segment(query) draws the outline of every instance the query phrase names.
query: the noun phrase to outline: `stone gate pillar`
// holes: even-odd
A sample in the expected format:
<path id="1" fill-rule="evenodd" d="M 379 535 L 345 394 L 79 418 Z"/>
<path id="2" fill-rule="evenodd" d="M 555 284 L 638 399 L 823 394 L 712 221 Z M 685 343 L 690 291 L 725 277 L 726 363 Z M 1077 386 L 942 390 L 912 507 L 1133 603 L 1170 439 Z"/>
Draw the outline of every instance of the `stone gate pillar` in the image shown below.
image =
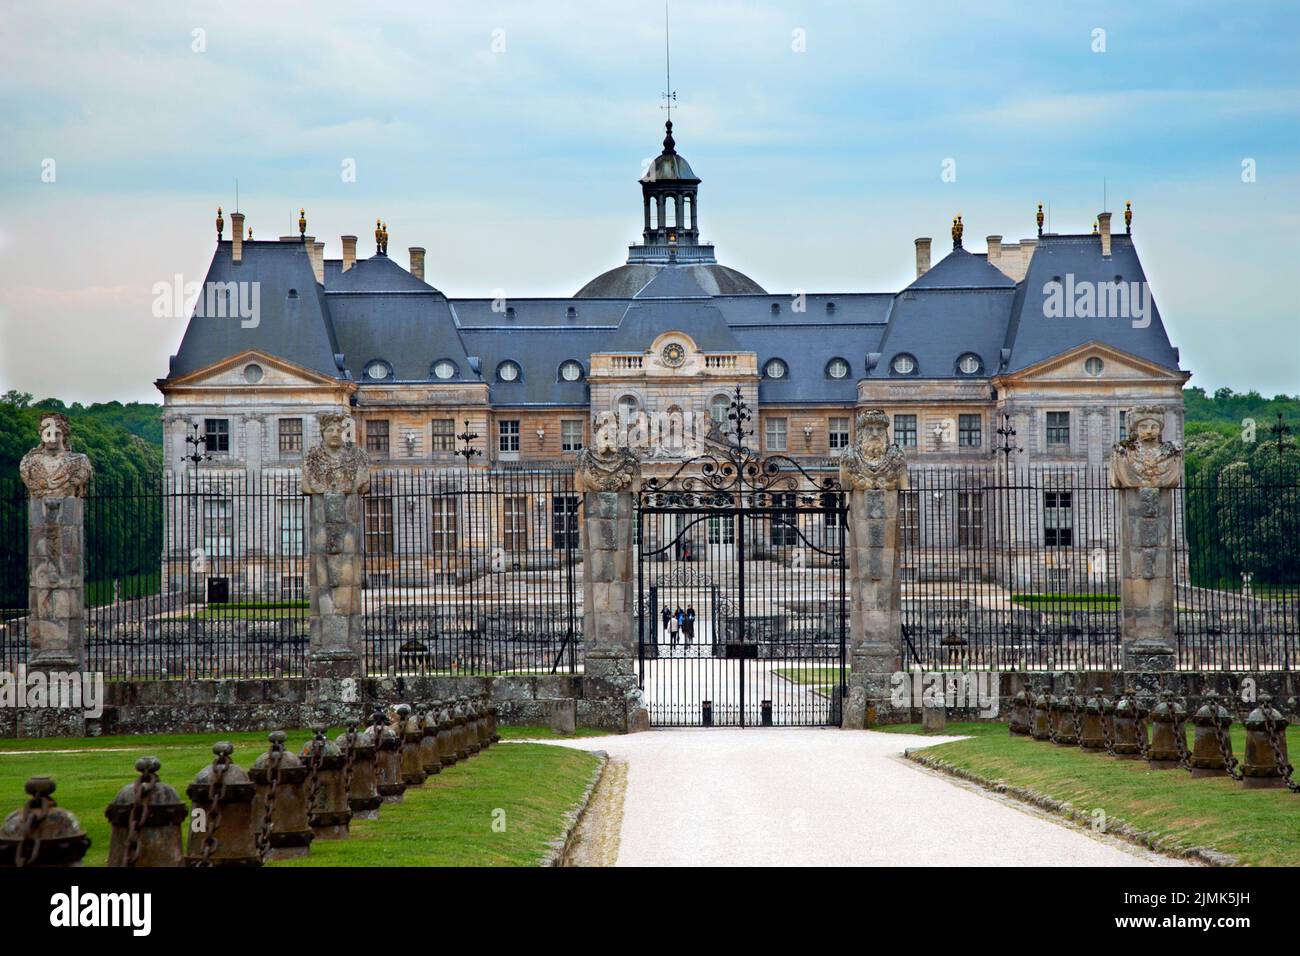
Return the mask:
<path id="1" fill-rule="evenodd" d="M 881 409 L 870 409 L 858 415 L 855 444 L 840 457 L 840 485 L 849 497 L 848 529 L 850 626 L 849 643 L 850 672 L 848 698 L 843 707 L 842 726 L 847 729 L 862 729 L 885 718 L 890 710 L 891 676 L 901 669 L 901 610 L 898 538 L 898 491 L 907 489 L 907 462 L 899 447 L 888 439 L 888 417 Z"/>
<path id="2" fill-rule="evenodd" d="M 1139 692 L 1153 694 L 1160 688 L 1160 674 L 1172 674 L 1176 670 L 1173 525 L 1174 489 L 1181 481 L 1183 468 L 1182 450 L 1176 443 L 1163 441 L 1165 410 L 1157 406 L 1138 406 L 1127 410 L 1128 438 L 1114 445 L 1110 461 L 1110 483 L 1118 492 L 1122 668 Z"/>
<path id="3" fill-rule="evenodd" d="M 615 430 L 607 420 L 603 425 L 593 424 L 593 445 L 580 453 L 575 474 L 575 489 L 582 495 L 584 517 L 582 528 L 584 605 L 583 610 L 583 637 L 585 645 L 585 675 L 630 693 L 636 688 L 635 663 L 637 648 L 634 624 L 636 595 L 634 578 L 633 523 L 635 519 L 635 498 L 640 489 L 640 463 L 632 451 L 617 446 Z"/>
<path id="4" fill-rule="evenodd" d="M 84 518 L 84 496 L 93 471 L 88 456 L 69 451 L 70 425 L 65 416 L 49 412 L 40 419 L 40 445 L 22 457 L 19 472 L 29 492 L 29 517 L 28 563 L 29 573 L 28 666 L 34 670 L 81 671 L 85 667 Z"/>
<path id="5" fill-rule="evenodd" d="M 302 469 L 302 491 L 309 496 L 308 556 L 310 601 L 309 675 L 317 678 L 358 678 L 363 676 L 364 637 L 362 595 L 363 568 L 362 549 L 363 494 L 370 488 L 370 463 L 366 453 L 347 440 L 351 416 L 339 412 L 319 415 L 322 442 L 305 454 Z"/>

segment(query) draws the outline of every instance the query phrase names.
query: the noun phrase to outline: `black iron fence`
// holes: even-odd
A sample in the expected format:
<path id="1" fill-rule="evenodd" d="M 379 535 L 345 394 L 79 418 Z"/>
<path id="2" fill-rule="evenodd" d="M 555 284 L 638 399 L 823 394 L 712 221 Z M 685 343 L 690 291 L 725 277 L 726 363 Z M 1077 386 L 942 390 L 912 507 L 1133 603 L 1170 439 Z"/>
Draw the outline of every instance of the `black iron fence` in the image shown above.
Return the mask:
<path id="1" fill-rule="evenodd" d="M 28 572 L 27 564 L 28 514 L 26 490 L 18 479 L 0 479 L 0 671 L 15 672 L 18 666 L 26 661 L 28 644 L 27 637 Z"/>
<path id="2" fill-rule="evenodd" d="M 1120 667 L 1120 627 L 1117 498 L 1105 469 L 1084 467 L 1011 467 L 992 464 L 986 467 L 912 470 L 909 490 L 900 493 L 898 531 L 902 585 L 902 657 L 905 667 L 987 670 L 1062 669 L 1107 669 Z"/>

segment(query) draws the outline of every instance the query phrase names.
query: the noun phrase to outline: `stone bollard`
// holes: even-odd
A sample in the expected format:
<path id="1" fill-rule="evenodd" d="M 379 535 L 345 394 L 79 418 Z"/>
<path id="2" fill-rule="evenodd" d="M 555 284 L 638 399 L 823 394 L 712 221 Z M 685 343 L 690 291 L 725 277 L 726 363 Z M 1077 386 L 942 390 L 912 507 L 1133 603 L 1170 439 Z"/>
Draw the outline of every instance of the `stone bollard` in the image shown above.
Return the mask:
<path id="1" fill-rule="evenodd" d="M 1229 729 L 1233 720 L 1231 712 L 1223 706 L 1217 693 L 1211 689 L 1205 695 L 1203 704 L 1191 718 L 1195 727 L 1190 763 L 1191 772 L 1194 777 L 1207 777 L 1235 775 L 1236 761 L 1233 755 Z"/>
<path id="2" fill-rule="evenodd" d="M 375 742 L 374 756 L 375 776 L 375 785 L 383 803 L 403 803 L 405 787 L 402 776 L 400 747 L 402 742 L 387 724 L 387 719 L 382 711 L 376 711 L 372 717 L 372 724 L 367 730 Z"/>
<path id="3" fill-rule="evenodd" d="M 1154 770 L 1178 769 L 1183 766 L 1183 759 L 1186 749 L 1183 721 L 1185 710 L 1175 699 L 1172 690 L 1163 690 L 1160 694 L 1160 699 L 1150 714 L 1152 732 L 1147 754 L 1148 766 Z M 1180 747 L 1179 734 L 1183 735 Z"/>
<path id="4" fill-rule="evenodd" d="M 174 788 L 160 781 L 157 775 L 161 765 L 157 757 L 142 757 L 135 762 L 135 769 L 141 774 L 138 779 L 122 788 L 104 812 L 112 828 L 107 863 L 108 867 L 178 867 L 183 865 L 183 824 L 188 816 L 188 809 Z"/>
<path id="5" fill-rule="evenodd" d="M 1027 687 L 1023 687 L 1013 698 L 1008 724 L 1009 734 L 1013 736 L 1028 736 L 1031 732 L 1033 709 L 1033 702 L 1032 697 Z"/>
<path id="6" fill-rule="evenodd" d="M 423 785 L 427 777 L 424 767 L 421 745 L 424 735 L 424 730 L 420 720 L 413 715 L 411 707 L 406 704 L 401 704 L 396 708 L 397 722 L 393 732 L 402 740 L 400 765 L 403 783 L 408 787 L 419 787 Z"/>
<path id="7" fill-rule="evenodd" d="M 487 717 L 487 724 L 490 742 L 493 743 L 499 743 L 501 739 L 498 730 L 498 713 L 496 705 L 492 702 L 490 697 L 485 695 L 483 699 Z"/>
<path id="8" fill-rule="evenodd" d="M 1147 746 L 1146 712 L 1132 687 L 1126 687 L 1115 705 L 1113 724 L 1113 755 L 1122 759 L 1144 759 Z"/>
<path id="9" fill-rule="evenodd" d="M 456 740 L 455 727 L 449 702 L 443 702 L 438 708 L 438 725 L 437 744 L 441 761 L 443 767 L 448 767 L 456 763 L 459 758 L 456 746 Z"/>
<path id="10" fill-rule="evenodd" d="M 442 763 L 437 744 L 438 723 L 435 714 L 435 708 L 421 710 L 416 718 L 421 729 L 421 738 L 419 746 L 419 750 L 422 767 L 427 777 L 440 773 L 442 768 Z"/>
<path id="11" fill-rule="evenodd" d="M 286 859 L 308 855 L 314 834 L 309 822 L 306 788 L 308 768 L 292 753 L 285 749 L 286 733 L 276 730 L 269 735 L 270 749 L 256 759 L 249 772 L 255 788 L 252 819 L 257 830 L 257 846 L 263 860 Z"/>
<path id="12" fill-rule="evenodd" d="M 477 715 L 471 698 L 465 697 L 462 702 L 465 715 L 465 722 L 466 746 L 472 756 L 479 754 L 482 749 L 478 736 Z"/>
<path id="13" fill-rule="evenodd" d="M 8 816 L 0 827 L 0 868 L 35 867 L 80 867 L 91 841 L 83 831 L 77 817 L 70 812 L 58 807 L 52 797 L 57 785 L 50 777 L 32 777 L 27 780 L 25 789 L 31 799 Z"/>
<path id="14" fill-rule="evenodd" d="M 1066 693 L 1055 700 L 1053 707 L 1054 720 L 1052 741 L 1059 746 L 1077 746 L 1079 742 L 1079 701 L 1073 687 L 1067 687 Z"/>
<path id="15" fill-rule="evenodd" d="M 1096 687 L 1093 692 L 1093 696 L 1086 701 L 1083 712 L 1079 744 L 1081 749 L 1088 752 L 1105 752 L 1109 750 L 1108 742 L 1110 738 L 1108 724 L 1114 705 L 1104 696 L 1102 687 Z"/>
<path id="16" fill-rule="evenodd" d="M 491 746 L 491 741 L 487 726 L 487 721 L 483 699 L 479 698 L 471 698 L 471 704 L 474 715 L 475 733 L 481 752 L 486 750 Z"/>
<path id="17" fill-rule="evenodd" d="M 246 772 L 231 761 L 234 748 L 229 742 L 219 742 L 212 748 L 215 758 L 212 764 L 203 768 L 186 790 L 196 813 L 192 816 L 185 860 L 187 866 L 216 866 L 221 867 L 260 866 L 262 862 L 257 852 L 255 828 L 252 815 L 254 786 Z"/>
<path id="18" fill-rule="evenodd" d="M 1044 687 L 1034 698 L 1032 720 L 1030 732 L 1032 739 L 1039 741 L 1049 741 L 1052 736 L 1052 706 L 1055 699 L 1048 688 Z"/>
<path id="19" fill-rule="evenodd" d="M 339 736 L 336 740 L 344 759 L 344 775 L 349 807 L 354 820 L 365 819 L 379 819 L 382 800 L 376 785 L 374 736 L 368 731 L 358 732 L 356 723 L 352 722 L 345 733 Z"/>
<path id="20" fill-rule="evenodd" d="M 468 760 L 471 755 L 477 751 L 470 751 L 469 745 L 466 714 L 464 707 L 464 698 L 457 698 L 452 711 L 452 716 L 454 728 L 454 741 L 458 760 Z"/>
<path id="21" fill-rule="evenodd" d="M 313 739 L 304 745 L 300 753 L 300 759 L 308 769 L 306 790 L 307 796 L 308 821 L 317 839 L 346 839 L 349 835 L 351 813 L 345 769 L 345 758 L 339 747 L 326 738 L 324 726 L 316 726 Z"/>
<path id="22" fill-rule="evenodd" d="M 922 720 L 922 728 L 924 733 L 942 733 L 946 727 L 946 709 L 941 701 L 924 700 L 922 704 L 921 712 Z"/>
<path id="23" fill-rule="evenodd" d="M 1290 774 L 1290 767 L 1285 732 L 1288 722 L 1281 712 L 1272 706 L 1271 695 L 1265 693 L 1259 695 L 1257 707 L 1251 711 L 1244 722 L 1246 733 L 1245 755 L 1242 767 L 1244 785 L 1248 788 L 1267 788 L 1286 787 Z"/>

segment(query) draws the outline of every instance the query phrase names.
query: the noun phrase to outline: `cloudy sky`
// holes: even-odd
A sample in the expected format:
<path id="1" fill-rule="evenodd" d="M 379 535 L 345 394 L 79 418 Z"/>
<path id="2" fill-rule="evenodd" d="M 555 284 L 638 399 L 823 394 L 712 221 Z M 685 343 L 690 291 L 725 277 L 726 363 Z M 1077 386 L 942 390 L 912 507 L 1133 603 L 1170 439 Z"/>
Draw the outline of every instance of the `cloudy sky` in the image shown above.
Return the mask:
<path id="1" fill-rule="evenodd" d="M 397 261 L 411 244 L 428 248 L 427 278 L 449 295 L 566 295 L 621 260 L 640 226 L 639 171 L 663 138 L 664 12 L 656 2 L 387 2 L 62 3 L 7 5 L 0 32 L 0 386 L 73 400 L 154 400 L 185 320 L 152 315 L 155 283 L 202 280 L 213 250 L 215 207 L 240 205 L 258 239 L 287 234 L 301 205 L 330 257 L 340 256 L 339 234 L 356 233 L 368 255 L 375 217 L 385 217 Z M 701 226 L 723 259 L 772 290 L 895 291 L 911 277 L 913 237 L 930 234 L 941 250 L 952 214 L 963 213 L 968 249 L 982 252 L 984 235 L 1032 236 L 1035 202 L 1048 202 L 1054 231 L 1089 231 L 1106 194 L 1115 213 L 1134 201 L 1134 235 L 1167 326 L 1196 385 L 1300 394 L 1300 321 L 1295 264 L 1300 245 L 1300 7 L 1290 3 L 1127 2 L 819 3 L 694 0 L 671 11 L 677 145 L 702 178 Z M 945 160 L 955 161 L 956 181 L 943 181 Z"/>

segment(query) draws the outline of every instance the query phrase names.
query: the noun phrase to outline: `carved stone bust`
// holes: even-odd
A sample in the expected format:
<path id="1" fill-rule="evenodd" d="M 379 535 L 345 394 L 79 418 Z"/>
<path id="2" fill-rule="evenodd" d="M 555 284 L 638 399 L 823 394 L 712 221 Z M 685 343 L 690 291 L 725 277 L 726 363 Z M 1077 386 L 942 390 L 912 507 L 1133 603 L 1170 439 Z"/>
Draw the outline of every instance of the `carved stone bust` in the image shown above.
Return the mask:
<path id="1" fill-rule="evenodd" d="M 879 409 L 868 409 L 857 417 L 857 430 L 854 444 L 840 456 L 840 484 L 844 490 L 871 490 L 908 489 L 906 458 L 900 448 L 889 440 L 888 433 L 889 420 L 884 411 Z"/>
<path id="2" fill-rule="evenodd" d="M 41 444 L 24 455 L 19 466 L 20 475 L 33 499 L 64 497 L 83 497 L 93 472 L 88 456 L 69 451 L 70 426 L 67 418 L 61 414 L 50 412 L 40 418 L 40 434 Z"/>
<path id="3" fill-rule="evenodd" d="M 1113 446 L 1110 464 L 1111 487 L 1120 488 L 1171 488 L 1180 484 L 1183 467 L 1182 448 L 1176 443 L 1162 440 L 1166 411 L 1160 406 L 1138 406 L 1127 410 L 1128 437 Z"/>
<path id="4" fill-rule="evenodd" d="M 365 493 L 370 487 L 370 461 L 365 451 L 346 441 L 347 428 L 350 416 L 342 413 L 326 413 L 318 416 L 323 441 L 305 454 L 302 467 L 302 491 L 308 494 L 339 493 Z"/>
<path id="5" fill-rule="evenodd" d="M 579 453 L 575 476 L 575 488 L 578 492 L 593 491 L 599 492 L 640 491 L 640 462 L 631 450 L 619 446 L 617 440 L 617 429 L 610 420 L 593 422 L 593 444 Z"/>

